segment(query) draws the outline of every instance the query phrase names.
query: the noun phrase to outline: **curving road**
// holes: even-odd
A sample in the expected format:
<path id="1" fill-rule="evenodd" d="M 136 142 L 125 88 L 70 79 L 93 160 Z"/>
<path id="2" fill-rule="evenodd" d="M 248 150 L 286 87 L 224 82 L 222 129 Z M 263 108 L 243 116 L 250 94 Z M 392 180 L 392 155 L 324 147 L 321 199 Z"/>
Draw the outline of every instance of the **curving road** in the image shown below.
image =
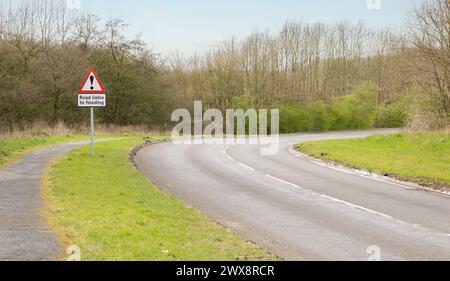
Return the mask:
<path id="1" fill-rule="evenodd" d="M 281 137 L 280 152 L 274 156 L 261 156 L 257 145 L 176 145 L 172 143 L 161 143 L 144 148 L 136 155 L 135 160 L 140 170 L 158 185 L 215 220 L 275 254 L 287 260 L 366 260 L 370 257 L 379 257 L 383 260 L 450 260 L 450 197 L 381 179 L 354 174 L 317 164 L 292 152 L 291 145 L 304 141 L 365 137 L 369 135 L 396 132 L 392 130 L 295 135 Z"/>

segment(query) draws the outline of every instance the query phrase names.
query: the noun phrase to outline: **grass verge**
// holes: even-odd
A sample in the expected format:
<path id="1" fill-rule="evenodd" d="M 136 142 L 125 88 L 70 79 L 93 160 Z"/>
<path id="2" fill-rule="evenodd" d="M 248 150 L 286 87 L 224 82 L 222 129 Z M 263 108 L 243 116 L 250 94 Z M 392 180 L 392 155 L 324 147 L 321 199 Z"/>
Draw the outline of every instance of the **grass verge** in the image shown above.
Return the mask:
<path id="1" fill-rule="evenodd" d="M 56 232 L 60 234 L 66 245 L 73 244 L 81 248 L 83 260 L 124 260 L 128 261 L 155 260 L 161 261 L 175 260 L 274 260 L 273 256 L 250 243 L 243 241 L 236 235 L 228 231 L 169 195 L 159 190 L 143 175 L 139 173 L 129 161 L 128 157 L 132 148 L 142 142 L 142 138 L 134 137 L 96 145 L 96 158 L 90 158 L 88 146 L 63 157 L 50 168 L 44 194 L 47 204 L 45 215 Z"/>
<path id="2" fill-rule="evenodd" d="M 365 169 L 380 174 L 393 177 L 402 180 L 415 182 L 427 187 L 440 190 L 450 190 L 450 135 L 447 133 L 401 133 L 401 134 L 374 136 L 362 139 L 340 140 L 324 141 L 303 143 L 296 146 L 298 150 L 313 157 L 331 161 L 354 168 Z"/>

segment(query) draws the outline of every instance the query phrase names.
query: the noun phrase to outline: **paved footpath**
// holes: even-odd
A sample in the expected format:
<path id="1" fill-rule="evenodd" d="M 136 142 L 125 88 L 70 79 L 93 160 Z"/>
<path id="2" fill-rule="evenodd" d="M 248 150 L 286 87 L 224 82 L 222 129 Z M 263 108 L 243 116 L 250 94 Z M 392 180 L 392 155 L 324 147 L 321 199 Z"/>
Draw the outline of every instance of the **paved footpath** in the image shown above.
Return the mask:
<path id="1" fill-rule="evenodd" d="M 27 155 L 5 169 L 0 169 L 0 261 L 31 261 L 56 260 L 63 251 L 62 247 L 59 243 L 56 234 L 50 232 L 40 213 L 42 205 L 41 191 L 42 177 L 45 170 L 54 158 L 86 144 L 86 142 L 80 142 L 68 144 L 58 145 L 36 151 Z"/>

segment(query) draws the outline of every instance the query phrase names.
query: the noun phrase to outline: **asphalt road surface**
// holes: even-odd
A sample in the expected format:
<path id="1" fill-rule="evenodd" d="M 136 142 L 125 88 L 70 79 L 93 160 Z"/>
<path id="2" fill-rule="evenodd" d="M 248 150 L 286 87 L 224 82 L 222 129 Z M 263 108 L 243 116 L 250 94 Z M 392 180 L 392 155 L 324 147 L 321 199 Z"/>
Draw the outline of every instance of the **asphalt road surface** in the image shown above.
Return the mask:
<path id="1" fill-rule="evenodd" d="M 22 158 L 10 166 L 4 169 L 0 169 L 0 261 L 35 261 L 56 260 L 62 252 L 62 247 L 59 243 L 55 234 L 50 232 L 40 213 L 42 205 L 41 189 L 43 172 L 53 158 L 86 144 L 86 142 L 81 142 L 54 146 L 36 151 Z"/>
<path id="2" fill-rule="evenodd" d="M 450 197 L 432 192 L 383 180 L 350 173 L 314 163 L 310 159 L 296 155 L 291 149 L 292 145 L 302 141 L 355 138 L 376 134 L 395 132 L 391 130 L 294 135 L 281 137 L 280 152 L 274 156 L 261 156 L 258 145 L 176 145 L 170 142 L 147 146 L 136 155 L 135 160 L 140 170 L 162 188 L 199 210 L 221 224 L 237 232 L 247 239 L 267 249 L 278 256 L 288 260 L 366 260 L 370 259 L 395 260 L 450 260 Z"/>

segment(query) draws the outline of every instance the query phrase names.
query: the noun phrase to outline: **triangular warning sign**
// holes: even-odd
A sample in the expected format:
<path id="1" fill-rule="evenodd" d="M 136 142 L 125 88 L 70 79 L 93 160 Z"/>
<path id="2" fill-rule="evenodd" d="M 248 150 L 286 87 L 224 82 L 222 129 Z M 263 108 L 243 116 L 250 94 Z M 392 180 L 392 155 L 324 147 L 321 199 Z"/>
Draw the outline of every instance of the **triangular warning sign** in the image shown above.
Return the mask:
<path id="1" fill-rule="evenodd" d="M 80 95 L 81 94 L 88 94 L 86 93 L 95 94 L 104 94 L 105 90 L 102 85 L 94 69 L 92 67 L 89 71 L 89 72 L 79 90 Z"/>

